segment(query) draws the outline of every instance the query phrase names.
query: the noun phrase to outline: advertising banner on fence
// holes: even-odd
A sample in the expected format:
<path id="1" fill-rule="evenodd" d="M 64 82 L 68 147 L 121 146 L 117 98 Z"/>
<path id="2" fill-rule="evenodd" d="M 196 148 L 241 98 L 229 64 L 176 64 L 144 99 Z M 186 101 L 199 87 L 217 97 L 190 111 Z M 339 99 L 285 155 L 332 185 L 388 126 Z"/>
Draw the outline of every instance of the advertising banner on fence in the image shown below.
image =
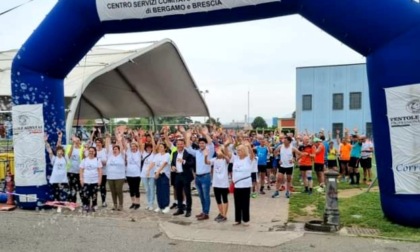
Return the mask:
<path id="1" fill-rule="evenodd" d="M 38 186 L 47 184 L 46 177 L 45 142 L 44 144 L 44 130 L 43 109 L 42 104 L 36 104 L 34 105 L 21 105 L 13 106 L 12 110 L 13 132 L 14 157 L 15 159 L 15 180 L 16 186 Z"/>
<path id="2" fill-rule="evenodd" d="M 387 104 L 388 119 L 390 131 L 392 155 L 392 166 L 394 177 L 396 194 L 420 194 L 420 84 L 409 85 L 390 88 L 385 89 Z"/>
<path id="3" fill-rule="evenodd" d="M 249 6 L 274 2 L 281 2 L 281 0 L 124 0 L 96 0 L 96 4 L 100 21 L 114 20 L 135 19 L 141 19 L 153 17 L 158 17 L 192 13 L 214 11 L 214 10 L 229 9 L 240 7 Z"/>

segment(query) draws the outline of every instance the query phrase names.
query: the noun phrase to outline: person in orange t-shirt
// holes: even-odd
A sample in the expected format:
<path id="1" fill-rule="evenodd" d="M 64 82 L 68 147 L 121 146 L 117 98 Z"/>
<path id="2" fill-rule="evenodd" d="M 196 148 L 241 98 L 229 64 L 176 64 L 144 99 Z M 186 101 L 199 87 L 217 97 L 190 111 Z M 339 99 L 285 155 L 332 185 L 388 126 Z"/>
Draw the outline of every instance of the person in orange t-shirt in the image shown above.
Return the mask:
<path id="1" fill-rule="evenodd" d="M 301 172 L 301 176 L 304 183 L 305 189 L 304 193 L 312 194 L 312 188 L 313 184 L 312 177 L 312 160 L 315 156 L 315 146 L 309 144 L 309 137 L 305 136 L 303 138 L 303 145 L 299 146 L 298 150 L 302 153 L 299 159 L 299 168 Z"/>
<path id="2" fill-rule="evenodd" d="M 324 188 L 324 165 L 325 153 L 325 149 L 324 144 L 323 144 L 321 139 L 317 138 L 316 137 L 313 141 L 316 148 L 314 162 L 314 169 L 316 173 L 320 187 Z"/>
<path id="3" fill-rule="evenodd" d="M 345 182 L 347 176 L 349 175 L 348 170 L 348 166 L 350 159 L 350 155 L 352 147 L 352 146 L 345 137 L 342 141 L 342 142 L 340 145 L 340 172 L 342 180 Z"/>

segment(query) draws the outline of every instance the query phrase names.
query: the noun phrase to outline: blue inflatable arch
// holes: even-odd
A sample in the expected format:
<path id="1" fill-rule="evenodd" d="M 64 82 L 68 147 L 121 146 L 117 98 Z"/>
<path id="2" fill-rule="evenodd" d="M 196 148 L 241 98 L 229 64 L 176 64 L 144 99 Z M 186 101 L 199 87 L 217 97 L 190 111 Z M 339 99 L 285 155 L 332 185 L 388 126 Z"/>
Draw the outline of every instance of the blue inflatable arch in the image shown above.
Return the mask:
<path id="1" fill-rule="evenodd" d="M 418 149 L 408 148 L 405 152 L 409 163 L 394 164 L 396 156 L 393 149 L 391 120 L 397 121 L 406 120 L 401 126 L 418 122 L 419 110 L 415 107 L 416 99 L 409 110 L 414 116 L 403 118 L 388 118 L 388 109 L 394 107 L 388 102 L 385 89 L 410 85 L 411 95 L 419 95 L 419 89 L 416 83 L 420 83 L 420 5 L 412 0 L 343 0 L 337 1 L 323 0 L 84 0 L 60 0 L 19 51 L 12 64 L 12 93 L 14 104 L 44 104 L 43 109 L 45 130 L 53 136 L 56 128 L 64 129 L 65 121 L 63 79 L 98 40 L 105 34 L 160 30 L 202 26 L 260 19 L 295 14 L 300 14 L 311 22 L 367 58 L 367 65 L 378 172 L 381 192 L 381 202 L 384 215 L 393 221 L 405 225 L 420 227 L 420 181 L 409 180 L 414 191 L 402 192 L 396 189 L 397 181 L 395 173 L 400 172 L 403 177 L 420 168 Z M 34 194 L 41 198 L 47 186 L 17 186 L 17 193 Z M 415 135 L 410 138 L 402 137 L 398 140 L 414 147 L 419 135 Z M 32 93 L 28 90 L 36 90 L 36 96 Z"/>

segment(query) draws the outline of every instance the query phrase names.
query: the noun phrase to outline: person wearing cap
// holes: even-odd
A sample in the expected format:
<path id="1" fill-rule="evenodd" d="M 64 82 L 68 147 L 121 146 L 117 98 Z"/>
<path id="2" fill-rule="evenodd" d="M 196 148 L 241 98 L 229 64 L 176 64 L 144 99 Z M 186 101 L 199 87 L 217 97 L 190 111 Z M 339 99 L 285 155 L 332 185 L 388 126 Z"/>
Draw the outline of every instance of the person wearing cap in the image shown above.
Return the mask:
<path id="1" fill-rule="evenodd" d="M 356 133 L 352 135 L 352 146 L 350 156 L 349 168 L 350 184 L 353 185 L 358 185 L 360 182 L 359 163 L 360 158 L 361 156 L 362 146 L 362 142 L 358 135 L 357 136 L 357 132 L 354 132 Z"/>
<path id="2" fill-rule="evenodd" d="M 360 138 L 362 142 L 362 148 L 361 155 L 360 164 L 363 169 L 363 179 L 364 183 L 366 183 L 370 184 L 372 181 L 372 174 L 371 170 L 372 166 L 372 157 L 374 149 L 373 143 L 372 142 L 367 140 L 366 136 L 362 135 Z"/>
<path id="3" fill-rule="evenodd" d="M 315 137 L 313 140 L 314 144 L 316 148 L 314 162 L 314 169 L 316 173 L 318 180 L 320 188 L 324 188 L 324 181 L 325 183 L 324 176 L 324 170 L 325 148 L 323 142 L 320 138 Z"/>

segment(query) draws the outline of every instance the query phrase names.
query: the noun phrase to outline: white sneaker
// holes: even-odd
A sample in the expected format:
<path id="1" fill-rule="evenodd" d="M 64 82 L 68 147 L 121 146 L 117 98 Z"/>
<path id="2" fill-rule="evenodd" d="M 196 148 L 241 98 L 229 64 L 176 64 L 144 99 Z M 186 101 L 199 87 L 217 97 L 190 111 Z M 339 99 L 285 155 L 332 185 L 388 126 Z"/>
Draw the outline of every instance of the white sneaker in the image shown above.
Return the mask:
<path id="1" fill-rule="evenodd" d="M 148 207 L 148 210 L 153 211 L 153 207 Z"/>
<path id="2" fill-rule="evenodd" d="M 161 212 L 161 209 L 160 208 L 157 208 L 153 211 L 157 213 Z"/>
<path id="3" fill-rule="evenodd" d="M 169 206 L 167 207 L 166 208 L 162 210 L 162 214 L 163 212 L 165 214 L 170 212 L 170 207 Z"/>

